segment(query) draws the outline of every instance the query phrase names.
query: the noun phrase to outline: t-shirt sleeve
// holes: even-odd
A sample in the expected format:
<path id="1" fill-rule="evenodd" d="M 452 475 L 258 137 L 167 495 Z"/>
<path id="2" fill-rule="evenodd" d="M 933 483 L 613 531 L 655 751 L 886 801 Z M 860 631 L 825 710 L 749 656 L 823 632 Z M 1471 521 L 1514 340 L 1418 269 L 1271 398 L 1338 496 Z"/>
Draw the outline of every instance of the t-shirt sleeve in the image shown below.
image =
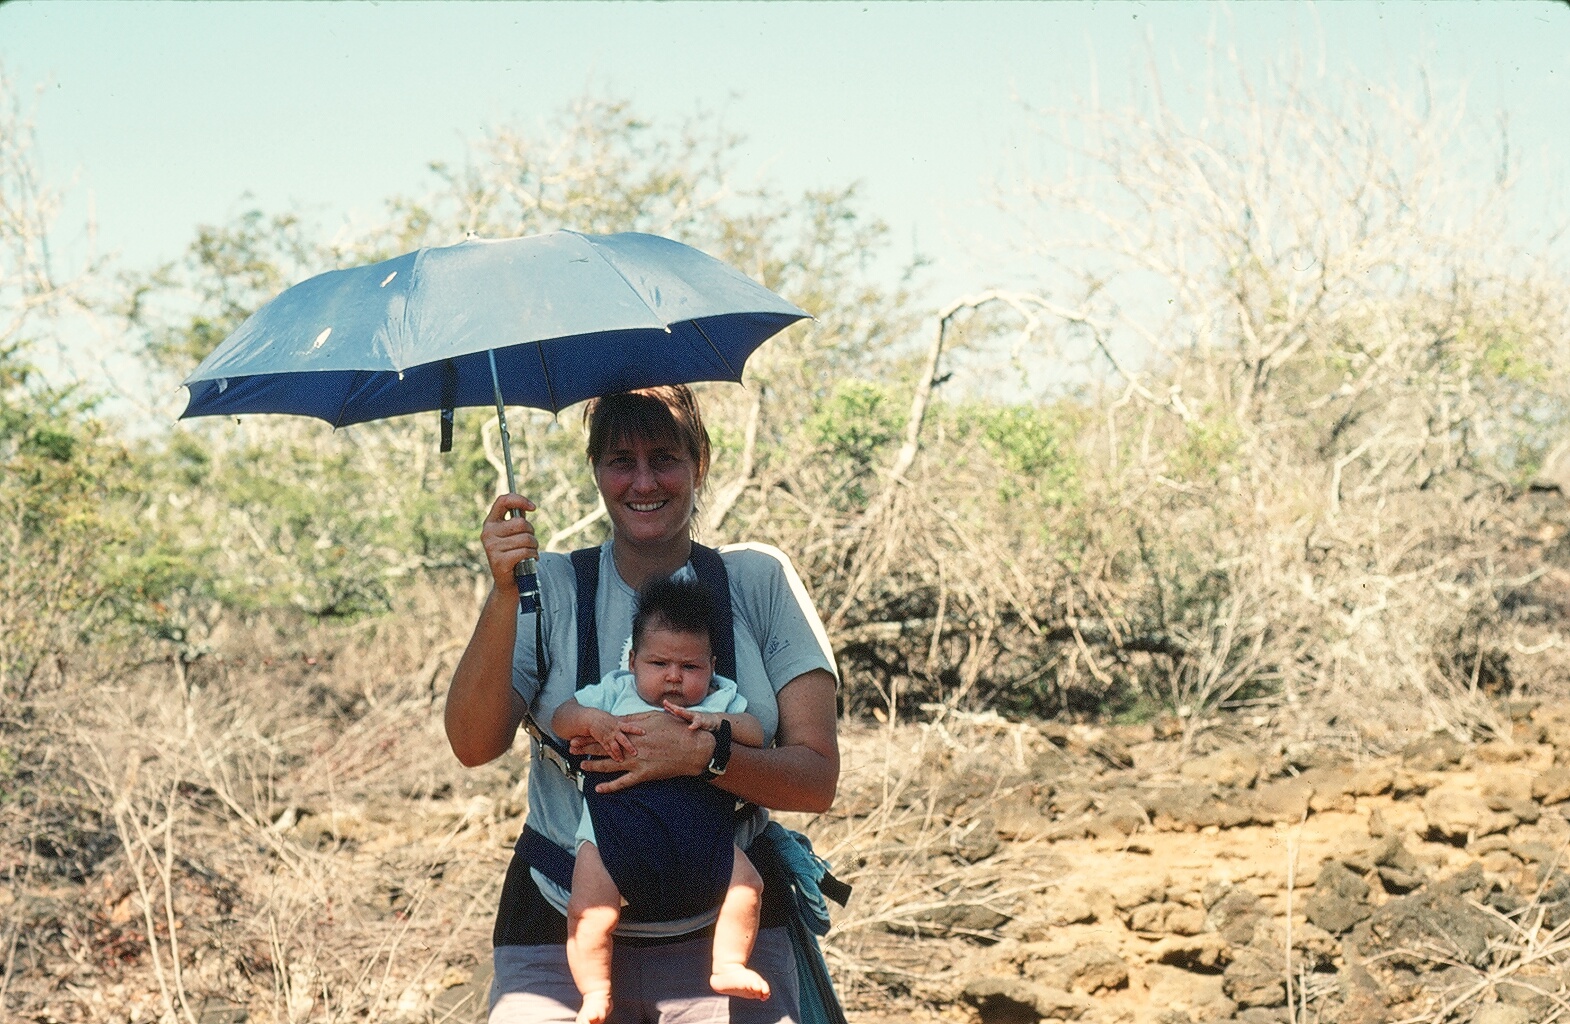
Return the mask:
<path id="1" fill-rule="evenodd" d="M 738 714 L 746 712 L 748 706 L 746 698 L 740 693 L 735 682 L 727 677 L 716 674 L 714 677 L 716 689 L 699 705 L 705 710 L 723 714 Z"/>
<path id="2" fill-rule="evenodd" d="M 577 690 L 574 697 L 579 705 L 583 707 L 609 711 L 611 703 L 614 699 L 613 687 L 608 679 L 602 679 L 601 681 L 585 686 Z"/>
<path id="3" fill-rule="evenodd" d="M 759 643 L 766 672 L 775 693 L 802 674 L 817 669 L 824 669 L 838 680 L 838 674 L 826 632 L 802 580 L 785 554 L 770 545 L 748 544 L 725 549 L 735 552 L 741 582 L 740 597 Z"/>

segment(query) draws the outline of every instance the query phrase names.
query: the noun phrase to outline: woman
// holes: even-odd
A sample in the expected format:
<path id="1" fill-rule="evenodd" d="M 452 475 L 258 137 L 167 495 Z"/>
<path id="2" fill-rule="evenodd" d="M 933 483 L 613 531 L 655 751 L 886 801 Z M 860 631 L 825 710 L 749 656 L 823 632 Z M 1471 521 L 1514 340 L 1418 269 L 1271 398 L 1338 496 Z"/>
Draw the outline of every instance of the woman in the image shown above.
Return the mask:
<path id="1" fill-rule="evenodd" d="M 732 596 L 737 683 L 771 744 L 761 749 L 733 746 L 723 772 L 710 781 L 744 801 L 778 810 L 821 812 L 831 806 L 838 780 L 834 665 L 824 632 L 795 571 L 782 553 L 762 545 L 743 545 L 721 552 Z M 450 745 L 466 767 L 486 763 L 511 749 L 526 706 L 536 721 L 549 722 L 556 708 L 574 694 L 577 671 L 577 593 L 573 568 L 564 555 L 540 555 L 532 526 L 522 514 L 536 508 L 527 498 L 509 493 L 495 500 L 481 530 L 493 584 L 449 689 L 445 723 Z M 635 592 L 653 577 L 689 572 L 694 505 L 709 466 L 709 440 L 695 399 L 686 387 L 664 387 L 605 397 L 589 406 L 587 457 L 612 524 L 612 538 L 602 546 L 594 608 L 600 667 L 625 663 Z M 785 929 L 766 892 L 763 925 L 751 961 L 773 992 L 768 1001 L 725 1000 L 709 992 L 709 931 L 672 934 L 665 925 L 618 933 L 613 971 L 614 1020 L 781 1022 L 799 1020 L 795 966 Z M 495 933 L 491 1024 L 575 1020 L 579 998 L 564 956 L 566 892 L 515 856 L 504 885 Z M 718 740 L 663 713 L 628 720 L 638 751 L 630 761 L 612 762 L 591 748 L 583 769 L 594 772 L 627 771 L 607 789 L 678 776 L 709 776 Z M 529 776 L 529 827 L 570 850 L 582 807 L 577 788 L 535 748 Z M 533 620 L 520 618 L 513 566 L 538 555 L 548 678 L 538 679 Z M 766 820 L 761 812 L 738 826 L 738 844 L 745 848 Z"/>

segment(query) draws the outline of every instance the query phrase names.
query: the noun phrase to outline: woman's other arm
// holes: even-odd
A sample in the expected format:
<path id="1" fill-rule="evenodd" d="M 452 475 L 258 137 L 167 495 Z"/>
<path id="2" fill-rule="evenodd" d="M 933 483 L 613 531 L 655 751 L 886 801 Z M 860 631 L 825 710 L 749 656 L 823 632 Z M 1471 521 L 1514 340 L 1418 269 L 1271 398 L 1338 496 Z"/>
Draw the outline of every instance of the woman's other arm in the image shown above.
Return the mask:
<path id="1" fill-rule="evenodd" d="M 512 661 L 517 629 L 518 590 L 512 575 L 513 567 L 526 558 L 537 556 L 538 549 L 531 525 L 522 517 L 507 519 L 508 510 L 533 511 L 533 503 L 519 495 L 509 494 L 497 497 L 482 526 L 481 537 L 494 581 L 468 644 L 456 668 L 447 695 L 444 723 L 449 743 L 461 763 L 471 767 L 491 761 L 511 748 L 525 706 L 512 687 Z"/>

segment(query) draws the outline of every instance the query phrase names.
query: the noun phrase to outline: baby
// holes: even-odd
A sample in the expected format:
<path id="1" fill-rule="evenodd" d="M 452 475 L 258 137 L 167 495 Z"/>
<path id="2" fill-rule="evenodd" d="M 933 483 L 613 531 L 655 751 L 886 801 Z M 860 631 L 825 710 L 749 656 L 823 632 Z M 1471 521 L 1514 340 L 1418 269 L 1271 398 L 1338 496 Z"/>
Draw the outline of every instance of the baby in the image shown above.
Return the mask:
<path id="1" fill-rule="evenodd" d="M 669 870 L 700 871 L 715 878 L 679 878 L 679 886 L 709 886 L 720 904 L 713 937 L 712 990 L 722 995 L 761 1000 L 769 997 L 768 983 L 747 965 L 758 928 L 763 880 L 742 850 L 735 846 L 728 809 L 734 807 L 734 798 L 704 783 L 699 797 L 719 798 L 722 811 L 695 830 L 679 806 L 693 799 L 675 791 L 676 803 L 646 811 L 662 819 L 636 829 L 638 851 L 619 851 L 599 843 L 589 804 L 595 801 L 602 834 L 612 826 L 604 815 L 625 813 L 619 804 L 611 811 L 598 801 L 587 800 L 580 826 L 568 915 L 567 955 L 574 980 L 583 998 L 577 1024 L 603 1024 L 611 1010 L 610 978 L 613 937 L 624 902 L 632 909 L 652 886 L 670 886 Z M 637 753 L 628 730 L 624 730 L 618 716 L 663 710 L 686 721 L 690 729 L 717 732 L 728 721 L 733 742 L 761 748 L 765 739 L 759 719 L 745 712 L 746 703 L 733 680 L 715 674 L 711 601 L 700 583 L 661 578 L 643 588 L 633 622 L 629 669 L 612 671 L 559 707 L 550 724 L 559 738 L 590 737 L 617 762 Z M 659 793 L 654 787 L 697 780 L 662 780 L 633 787 L 625 793 Z M 679 842 L 659 848 L 657 836 L 679 837 Z M 650 878 L 643 864 L 664 872 L 666 879 Z"/>

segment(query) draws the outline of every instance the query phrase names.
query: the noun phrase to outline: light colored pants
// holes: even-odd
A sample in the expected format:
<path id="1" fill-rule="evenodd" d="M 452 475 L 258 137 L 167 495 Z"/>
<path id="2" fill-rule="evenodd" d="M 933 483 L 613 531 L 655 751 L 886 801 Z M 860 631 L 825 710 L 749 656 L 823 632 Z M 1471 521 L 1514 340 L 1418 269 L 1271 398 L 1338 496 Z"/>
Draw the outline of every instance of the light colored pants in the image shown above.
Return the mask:
<path id="1" fill-rule="evenodd" d="M 798 1024 L 799 991 L 795 964 L 787 929 L 778 926 L 760 931 L 748 964 L 769 982 L 772 997 L 767 1001 L 733 999 L 715 994 L 708 986 L 712 959 L 712 942 L 708 937 L 655 946 L 634 946 L 618 943 L 613 950 L 611 1024 Z M 564 946 L 497 946 L 493 953 L 495 970 L 490 997 L 489 1024 L 572 1024 L 581 1000 L 570 973 Z"/>

